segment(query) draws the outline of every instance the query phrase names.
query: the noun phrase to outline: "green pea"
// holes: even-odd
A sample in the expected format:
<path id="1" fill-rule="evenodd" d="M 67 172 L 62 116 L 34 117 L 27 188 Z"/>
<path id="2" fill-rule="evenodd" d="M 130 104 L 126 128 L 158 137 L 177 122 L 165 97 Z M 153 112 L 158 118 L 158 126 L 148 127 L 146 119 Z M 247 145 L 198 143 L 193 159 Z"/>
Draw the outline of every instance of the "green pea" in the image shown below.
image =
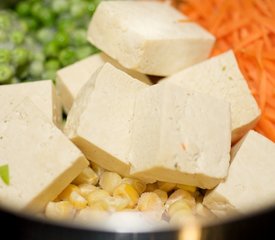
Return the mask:
<path id="1" fill-rule="evenodd" d="M 35 51 L 32 53 L 32 57 L 34 61 L 39 61 L 44 62 L 46 57 L 45 56 L 42 49 L 41 50 L 39 49 L 36 50 L 35 48 Z"/>
<path id="2" fill-rule="evenodd" d="M 72 16 L 73 17 L 77 17 L 75 18 L 81 17 L 86 15 L 84 14 L 86 14 L 88 10 L 88 6 L 87 6 L 86 2 L 83 2 L 79 1 L 75 3 L 71 6 L 70 12 Z"/>
<path id="3" fill-rule="evenodd" d="M 54 35 L 54 30 L 50 28 L 44 28 L 40 29 L 37 33 L 36 36 L 38 40 L 39 41 L 43 44 L 49 43 L 52 39 L 53 41 Z"/>
<path id="4" fill-rule="evenodd" d="M 54 39 L 54 40 L 59 47 L 63 48 L 68 46 L 69 42 L 70 39 L 68 34 L 65 31 L 61 31 L 57 33 Z"/>
<path id="5" fill-rule="evenodd" d="M 29 31 L 33 31 L 37 29 L 39 25 L 37 21 L 33 18 L 27 18 L 26 17 L 25 22 Z"/>
<path id="6" fill-rule="evenodd" d="M 69 49 L 65 49 L 60 52 L 59 56 L 59 60 L 63 66 L 65 66 L 69 65 L 73 63 L 77 60 L 77 56 L 76 55 L 75 50 L 71 49 L 67 48 Z"/>
<path id="7" fill-rule="evenodd" d="M 84 29 L 77 29 L 77 30 L 73 32 L 71 40 L 73 45 L 76 46 L 82 45 L 86 43 L 87 43 L 87 41 L 86 30 Z"/>
<path id="8" fill-rule="evenodd" d="M 48 70 L 58 70 L 60 68 L 60 64 L 58 60 L 54 59 L 50 59 L 52 60 L 48 60 L 45 64 L 45 69 Z"/>
<path id="9" fill-rule="evenodd" d="M 93 14 L 96 8 L 96 4 L 92 2 L 89 2 L 87 8 L 88 12 L 91 14 L 89 15 Z"/>
<path id="10" fill-rule="evenodd" d="M 32 62 L 30 65 L 29 70 L 31 76 L 35 78 L 37 78 L 41 76 L 43 72 L 44 68 L 43 66 L 43 62 L 39 61 L 34 61 L 36 62 Z"/>
<path id="11" fill-rule="evenodd" d="M 56 57 L 58 56 L 59 48 L 56 42 L 52 41 L 50 42 L 46 45 L 44 49 L 44 53 L 45 53 L 47 57 Z"/>
<path id="12" fill-rule="evenodd" d="M 40 3 L 42 2 L 34 2 L 36 3 L 32 4 L 31 11 L 32 16 L 37 17 L 35 18 L 39 18 L 41 11 L 43 8 L 42 4 Z"/>
<path id="13" fill-rule="evenodd" d="M 23 43 L 24 41 L 24 37 L 25 37 L 23 33 L 23 32 L 16 30 L 12 32 L 11 31 L 10 37 L 11 43 L 12 41 L 15 45 L 19 45 Z"/>
<path id="14" fill-rule="evenodd" d="M 80 60 L 89 56 L 93 54 L 94 53 L 93 49 L 89 46 L 83 46 L 78 48 L 77 48 L 76 52 L 77 56 L 77 59 Z"/>
<path id="15" fill-rule="evenodd" d="M 0 43 L 3 42 L 5 42 L 7 40 L 8 36 L 7 32 L 3 30 L 0 29 Z"/>
<path id="16" fill-rule="evenodd" d="M 54 12 L 59 14 L 63 12 L 65 12 L 69 9 L 69 5 L 67 1 L 65 0 L 55 0 L 50 4 L 52 4 L 52 8 Z"/>
<path id="17" fill-rule="evenodd" d="M 45 7 L 41 9 L 38 17 L 43 24 L 43 25 L 48 26 L 49 26 L 53 25 L 55 18 L 54 14 L 49 8 L 45 8 Z"/>
<path id="18" fill-rule="evenodd" d="M 26 64 L 29 60 L 29 53 L 27 49 L 20 47 L 16 48 L 15 48 L 12 53 L 12 62 L 17 66 L 21 66 Z"/>
<path id="19" fill-rule="evenodd" d="M 0 64 L 0 84 L 6 84 L 11 82 L 14 72 L 13 68 L 10 65 L 6 64 Z"/>
<path id="20" fill-rule="evenodd" d="M 30 4 L 28 2 L 24 1 L 20 1 L 17 5 L 16 8 L 16 12 L 21 16 L 28 16 L 30 14 L 31 10 Z"/>
<path id="21" fill-rule="evenodd" d="M 3 63 L 9 63 L 11 59 L 11 54 L 10 50 L 6 49 L 0 49 L 0 64 Z"/>
<path id="22" fill-rule="evenodd" d="M 0 11 L 0 29 L 5 29 L 3 30 L 8 29 L 12 26 L 12 25 L 10 17 L 9 18 L 8 14 L 4 13 L 5 12 Z"/>
<path id="23" fill-rule="evenodd" d="M 59 30 L 62 31 L 71 32 L 69 31 L 74 29 L 76 25 L 75 21 L 74 21 L 70 18 L 63 18 L 59 19 L 59 20 L 57 25 Z"/>
<path id="24" fill-rule="evenodd" d="M 42 79 L 46 79 L 53 80 L 54 81 L 56 77 L 56 71 L 54 70 L 49 70 L 45 72 L 42 74 Z"/>

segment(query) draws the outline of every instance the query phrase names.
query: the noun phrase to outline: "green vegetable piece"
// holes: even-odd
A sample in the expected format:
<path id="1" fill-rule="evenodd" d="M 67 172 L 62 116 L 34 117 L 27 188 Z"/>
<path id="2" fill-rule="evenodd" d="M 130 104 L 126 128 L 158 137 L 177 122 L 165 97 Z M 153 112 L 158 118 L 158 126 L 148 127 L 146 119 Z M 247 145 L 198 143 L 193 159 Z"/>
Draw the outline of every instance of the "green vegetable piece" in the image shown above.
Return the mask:
<path id="1" fill-rule="evenodd" d="M 76 52 L 77 55 L 77 59 L 80 60 L 89 56 L 93 54 L 94 53 L 94 49 L 92 47 L 88 46 L 81 46 L 83 47 L 79 47 Z"/>
<path id="2" fill-rule="evenodd" d="M 0 64 L 3 63 L 9 63 L 11 59 L 11 54 L 10 50 L 6 49 L 0 49 Z"/>
<path id="3" fill-rule="evenodd" d="M 65 0 L 55 0 L 50 4 L 52 4 L 52 8 L 54 12 L 59 14 L 65 12 L 69 10 L 69 5 L 67 1 Z"/>
<path id="4" fill-rule="evenodd" d="M 68 34 L 66 32 L 62 31 L 60 32 L 58 32 L 55 37 L 54 40 L 54 41 L 59 47 L 63 48 L 68 46 L 69 42 L 70 39 Z"/>
<path id="5" fill-rule="evenodd" d="M 26 64 L 27 62 L 28 64 L 29 58 L 29 54 L 28 50 L 22 47 L 17 47 L 19 48 L 15 48 L 12 53 L 12 62 L 17 66 L 21 66 Z"/>
<path id="6" fill-rule="evenodd" d="M 17 4 L 16 8 L 16 12 L 21 16 L 28 16 L 30 14 L 31 10 L 30 3 L 29 3 L 26 1 L 21 1 Z"/>
<path id="7" fill-rule="evenodd" d="M 42 74 L 42 79 L 46 79 L 53 80 L 54 82 L 56 75 L 56 71 L 54 70 L 49 70 L 45 72 Z"/>
<path id="8" fill-rule="evenodd" d="M 37 17 L 35 18 L 39 18 L 40 13 L 43 8 L 43 7 L 40 1 L 35 2 L 33 5 L 32 3 L 31 12 L 32 16 Z"/>
<path id="9" fill-rule="evenodd" d="M 3 42 L 5 42 L 6 41 L 8 37 L 7 33 L 3 30 L 0 29 L 0 43 Z"/>
<path id="10" fill-rule="evenodd" d="M 48 60 L 45 64 L 45 69 L 48 70 L 58 70 L 60 68 L 60 64 L 58 60 L 54 59 L 50 59 L 52 60 Z"/>
<path id="11" fill-rule="evenodd" d="M 9 167 L 7 164 L 5 165 L 0 166 L 0 176 L 3 181 L 6 185 L 9 185 L 10 181 L 9 171 Z"/>
<path id="12" fill-rule="evenodd" d="M 39 41 L 43 44 L 44 44 L 48 43 L 53 40 L 54 36 L 54 30 L 50 28 L 43 28 L 38 31 L 36 36 L 38 40 Z"/>
<path id="13" fill-rule="evenodd" d="M 52 26 L 54 22 L 55 18 L 55 16 L 53 12 L 48 8 L 45 8 L 45 7 L 41 9 L 38 17 L 45 27 L 46 26 Z"/>
<path id="14" fill-rule="evenodd" d="M 77 46 L 82 45 L 87 43 L 87 41 L 86 30 L 84 29 L 77 29 L 77 30 L 73 32 L 72 37 L 72 39 L 71 39 L 74 46 Z"/>
<path id="15" fill-rule="evenodd" d="M 11 20 L 8 14 L 2 11 L 0 11 L 0 29 L 5 29 L 3 30 L 9 29 L 12 25 Z"/>
<path id="16" fill-rule="evenodd" d="M 23 43 L 24 41 L 24 37 L 25 37 L 23 32 L 16 30 L 17 31 L 13 31 L 10 36 L 11 43 L 12 41 L 15 45 L 19 45 Z"/>
<path id="17" fill-rule="evenodd" d="M 38 78 L 41 77 L 42 74 L 44 69 L 43 64 L 43 62 L 39 61 L 34 61 L 36 62 L 32 62 L 30 65 L 29 70 L 30 75 L 35 78 Z M 37 80 L 39 79 L 35 79 Z"/>
<path id="18" fill-rule="evenodd" d="M 73 63 L 77 60 L 77 57 L 75 51 L 71 49 L 65 49 L 61 51 L 59 56 L 59 60 L 63 66 L 65 66 L 69 65 Z"/>
<path id="19" fill-rule="evenodd" d="M 62 18 L 60 19 L 59 20 L 57 25 L 59 30 L 62 31 L 69 32 L 75 28 L 76 26 L 75 20 L 74 22 L 70 17 L 70 19 L 68 18 Z"/>
<path id="20" fill-rule="evenodd" d="M 71 6 L 70 12 L 73 17 L 77 18 L 85 16 L 85 14 L 86 14 L 88 10 L 88 6 L 86 2 L 80 1 L 79 1 L 75 3 Z"/>
<path id="21" fill-rule="evenodd" d="M 50 42 L 45 46 L 44 51 L 47 57 L 56 57 L 58 56 L 59 48 L 56 42 L 52 41 L 53 42 Z"/>
<path id="22" fill-rule="evenodd" d="M 14 73 L 13 69 L 10 65 L 4 64 L 0 64 L 0 84 L 5 84 L 10 83 Z"/>
<path id="23" fill-rule="evenodd" d="M 33 18 L 28 18 L 26 19 L 25 20 L 26 25 L 27 23 L 27 27 L 29 31 L 33 31 L 37 29 L 39 25 L 38 22 L 39 21 L 37 21 Z"/>
<path id="24" fill-rule="evenodd" d="M 93 14 L 96 8 L 96 4 L 92 2 L 89 2 L 87 8 L 87 9 L 91 16 Z"/>

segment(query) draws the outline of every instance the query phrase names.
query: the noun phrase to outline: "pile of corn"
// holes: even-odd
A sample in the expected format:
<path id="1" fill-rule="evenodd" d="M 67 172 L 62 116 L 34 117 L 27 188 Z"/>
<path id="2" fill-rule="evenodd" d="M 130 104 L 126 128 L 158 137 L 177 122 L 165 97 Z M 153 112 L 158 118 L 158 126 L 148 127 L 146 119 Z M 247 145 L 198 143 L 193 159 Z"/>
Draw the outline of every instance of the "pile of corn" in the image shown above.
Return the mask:
<path id="1" fill-rule="evenodd" d="M 115 172 L 109 172 L 92 163 L 91 166 L 85 169 L 54 201 L 49 202 L 45 210 L 45 214 L 46 218 L 57 220 L 71 220 L 76 221 L 87 215 L 95 216 L 99 213 L 110 214 L 120 211 L 127 211 L 131 212 L 136 211 L 142 212 L 154 220 L 159 221 L 166 221 L 177 224 L 184 222 L 189 216 L 196 216 L 206 218 L 213 217 L 208 210 L 203 207 L 201 203 L 202 199 L 202 195 L 200 191 L 194 187 L 178 184 L 159 182 L 151 184 L 146 184 L 136 179 L 130 178 L 123 178 Z"/>

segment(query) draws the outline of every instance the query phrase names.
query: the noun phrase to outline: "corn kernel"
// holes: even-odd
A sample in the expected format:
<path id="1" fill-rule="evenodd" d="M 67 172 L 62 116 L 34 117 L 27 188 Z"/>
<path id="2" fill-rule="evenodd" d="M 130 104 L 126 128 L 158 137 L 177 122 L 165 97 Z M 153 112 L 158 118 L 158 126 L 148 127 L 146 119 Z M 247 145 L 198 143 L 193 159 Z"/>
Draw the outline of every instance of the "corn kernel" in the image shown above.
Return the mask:
<path id="1" fill-rule="evenodd" d="M 146 188 L 146 192 L 152 192 L 157 189 L 158 189 L 158 185 L 156 181 L 155 183 L 153 183 L 147 184 Z"/>
<path id="2" fill-rule="evenodd" d="M 100 201 L 104 201 L 105 202 L 107 206 L 107 210 L 111 212 L 120 211 L 124 209 L 128 206 L 129 202 L 129 200 L 125 198 L 119 197 L 114 197 L 108 196 L 110 197 L 107 197 Z"/>
<path id="3" fill-rule="evenodd" d="M 79 193 L 80 192 L 78 187 L 77 186 L 73 184 L 69 184 L 63 191 L 63 192 L 60 193 L 58 197 L 58 199 L 65 200 L 69 200 L 71 193 L 74 191 Z"/>
<path id="4" fill-rule="evenodd" d="M 78 185 L 81 184 L 86 183 L 90 184 L 95 185 L 98 183 L 98 176 L 92 168 L 88 167 L 86 168 L 81 172 L 79 176 L 74 179 L 73 183 Z"/>
<path id="5" fill-rule="evenodd" d="M 122 179 L 117 173 L 113 172 L 107 172 L 107 171 L 103 173 L 100 178 L 99 184 L 102 189 L 112 194 L 115 188 L 121 183 Z"/>
<path id="6" fill-rule="evenodd" d="M 170 219 L 170 224 L 183 224 L 189 219 L 193 217 L 192 212 L 189 212 L 189 211 L 185 209 L 182 209 L 176 212 L 175 213 Z"/>
<path id="7" fill-rule="evenodd" d="M 70 202 L 66 201 L 62 201 L 58 202 L 49 202 L 46 207 L 45 212 L 46 217 L 50 219 L 59 220 L 69 220 L 73 219 L 75 214 L 75 210 L 73 206 Z"/>
<path id="8" fill-rule="evenodd" d="M 137 204 L 139 196 L 138 192 L 136 191 L 134 187 L 126 183 L 123 183 L 114 189 L 113 196 L 115 197 L 119 197 L 126 198 L 128 201 L 128 206 L 126 207 L 133 207 Z"/>
<path id="9" fill-rule="evenodd" d="M 186 212 L 190 212 L 191 214 L 192 210 L 191 208 L 185 200 L 181 199 L 177 201 L 176 201 L 172 204 L 169 206 L 168 211 L 168 215 L 171 217 L 177 212 L 181 210 L 186 210 Z"/>
<path id="10" fill-rule="evenodd" d="M 87 197 L 88 205 L 90 206 L 94 203 L 107 197 L 111 195 L 106 191 L 98 188 L 97 189 L 90 193 Z"/>
<path id="11" fill-rule="evenodd" d="M 154 211 L 159 210 L 164 207 L 163 206 L 162 200 L 160 198 L 156 193 L 152 192 L 147 192 L 142 194 L 138 201 L 138 209 L 141 211 Z"/>
<path id="12" fill-rule="evenodd" d="M 216 216 L 207 208 L 201 203 L 197 203 L 196 208 L 196 215 L 200 217 L 209 219 L 210 218 L 215 218 Z"/>
<path id="13" fill-rule="evenodd" d="M 70 195 L 69 200 L 72 205 L 77 209 L 82 209 L 86 207 L 88 203 L 88 202 L 85 198 L 80 195 L 80 193 L 73 191 Z"/>
<path id="14" fill-rule="evenodd" d="M 183 190 L 187 191 L 191 193 L 195 193 L 197 189 L 195 186 L 191 186 L 182 184 L 177 184 L 176 187 Z"/>
<path id="15" fill-rule="evenodd" d="M 192 195 L 191 193 L 181 189 L 179 189 L 177 190 L 171 194 L 166 202 L 165 207 L 167 209 L 169 209 L 170 205 L 177 201 L 181 199 L 184 199 L 188 205 L 192 208 L 194 208 L 196 204 L 195 199 Z"/>
<path id="16" fill-rule="evenodd" d="M 91 209 L 95 211 L 102 211 L 107 212 L 108 210 L 108 204 L 104 201 L 103 200 L 103 199 L 93 202 L 92 201 L 90 205 L 89 203 L 90 210 Z"/>
<path id="17" fill-rule="evenodd" d="M 139 194 L 142 194 L 146 189 L 146 184 L 143 182 L 137 179 L 131 178 L 123 178 L 122 181 L 122 183 L 126 183 L 132 185 Z"/>
<path id="18" fill-rule="evenodd" d="M 95 190 L 98 189 L 96 186 L 90 184 L 84 183 L 85 184 L 81 184 L 77 187 L 79 187 L 80 194 L 85 198 L 87 198 L 88 195 Z"/>
<path id="19" fill-rule="evenodd" d="M 74 221 L 82 224 L 87 225 L 91 224 L 93 226 L 97 224 L 101 224 L 104 223 L 109 215 L 105 210 L 98 210 L 87 207 L 88 208 L 81 209 L 76 215 Z"/>
<path id="20" fill-rule="evenodd" d="M 103 168 L 96 164 L 96 163 L 93 162 L 90 164 L 92 169 L 96 172 L 96 174 L 100 177 L 105 171 Z"/>
<path id="21" fill-rule="evenodd" d="M 161 190 L 168 192 L 172 191 L 176 186 L 177 185 L 173 183 L 161 182 L 156 183 L 158 184 L 158 188 Z"/>
<path id="22" fill-rule="evenodd" d="M 159 196 L 163 203 L 165 203 L 167 201 L 168 197 L 167 191 L 166 193 L 165 191 L 158 189 L 157 189 L 153 191 L 155 193 Z"/>

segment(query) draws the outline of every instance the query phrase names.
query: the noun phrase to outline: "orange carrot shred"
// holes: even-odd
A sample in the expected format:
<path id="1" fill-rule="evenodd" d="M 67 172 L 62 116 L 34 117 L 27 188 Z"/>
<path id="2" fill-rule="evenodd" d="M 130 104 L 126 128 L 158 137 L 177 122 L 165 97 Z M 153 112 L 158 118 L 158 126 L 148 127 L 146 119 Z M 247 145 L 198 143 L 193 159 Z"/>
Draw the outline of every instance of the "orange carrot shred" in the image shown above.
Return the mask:
<path id="1" fill-rule="evenodd" d="M 233 49 L 241 71 L 247 81 L 249 87 L 258 104 L 262 111 L 262 115 L 255 129 L 259 132 L 275 142 L 275 7 L 274 0 L 181 0 L 172 0 L 172 4 L 176 7 L 193 21 L 198 23 L 216 36 L 216 42 L 210 57 L 220 54 L 230 49 Z"/>

